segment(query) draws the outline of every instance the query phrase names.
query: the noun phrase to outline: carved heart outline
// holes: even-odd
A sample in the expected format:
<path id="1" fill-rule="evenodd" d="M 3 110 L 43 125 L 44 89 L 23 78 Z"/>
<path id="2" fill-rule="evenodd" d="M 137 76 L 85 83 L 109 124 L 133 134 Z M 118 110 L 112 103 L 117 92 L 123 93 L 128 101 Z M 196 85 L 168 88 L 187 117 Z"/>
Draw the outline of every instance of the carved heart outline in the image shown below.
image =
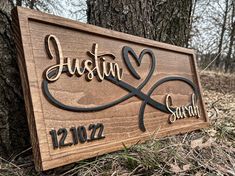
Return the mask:
<path id="1" fill-rule="evenodd" d="M 141 65 L 142 60 L 146 53 L 147 54 L 150 56 L 151 62 L 151 67 L 147 76 L 143 82 L 139 85 L 137 89 L 142 89 L 146 84 L 152 76 L 155 70 L 156 60 L 154 53 L 149 49 L 143 49 L 140 54 L 139 57 L 137 55 L 132 48 L 128 47 L 129 46 L 124 46 L 122 50 L 123 54 L 124 64 L 125 62 L 126 66 L 133 77 L 139 80 L 140 79 L 141 79 L 140 75 L 136 72 L 136 69 L 135 69 L 130 61 L 129 55 L 128 54 L 130 53 L 132 57 L 135 61 L 138 67 L 142 66 Z"/>

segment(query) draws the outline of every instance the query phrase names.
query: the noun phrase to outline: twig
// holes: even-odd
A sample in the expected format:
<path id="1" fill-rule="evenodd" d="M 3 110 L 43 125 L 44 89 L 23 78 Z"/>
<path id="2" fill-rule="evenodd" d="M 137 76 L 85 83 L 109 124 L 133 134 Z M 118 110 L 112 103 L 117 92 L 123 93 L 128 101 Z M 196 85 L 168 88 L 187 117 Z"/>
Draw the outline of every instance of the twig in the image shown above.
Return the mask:
<path id="1" fill-rule="evenodd" d="M 206 70 L 208 68 L 209 68 L 214 61 L 219 58 L 218 56 L 223 52 L 223 48 L 220 53 L 218 53 L 214 59 L 202 70 L 201 69 L 200 74 Z"/>
<path id="2" fill-rule="evenodd" d="M 5 159 L 1 157 L 0 156 L 0 160 L 2 160 L 7 163 L 20 170 L 21 170 L 21 168 L 13 163 L 8 161 Z M 22 175 L 21 173 L 20 175 Z"/>
<path id="3" fill-rule="evenodd" d="M 218 99 L 212 103 L 211 107 L 214 107 L 215 104 L 221 100 L 223 99 L 221 98 Z"/>
<path id="4" fill-rule="evenodd" d="M 11 161 L 13 161 L 18 157 L 24 153 L 32 149 L 32 147 L 30 147 L 24 150 L 18 154 L 12 157 Z"/>

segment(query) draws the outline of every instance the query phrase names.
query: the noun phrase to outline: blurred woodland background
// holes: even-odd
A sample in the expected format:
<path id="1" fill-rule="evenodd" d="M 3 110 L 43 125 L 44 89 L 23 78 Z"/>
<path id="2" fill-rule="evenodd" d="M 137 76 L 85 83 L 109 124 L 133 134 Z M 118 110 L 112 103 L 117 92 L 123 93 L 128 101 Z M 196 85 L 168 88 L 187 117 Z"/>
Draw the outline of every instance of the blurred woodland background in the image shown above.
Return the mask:
<path id="1" fill-rule="evenodd" d="M 11 15 L 11 10 L 16 6 L 21 6 L 95 25 L 175 45 L 195 49 L 197 54 L 197 60 L 203 88 L 203 92 L 211 124 L 210 128 L 175 136 L 158 139 L 154 138 L 144 144 L 134 146 L 129 149 L 100 157 L 76 163 L 43 173 L 47 175 L 174 175 L 235 175 L 235 66 L 235 0 L 59 0 L 0 0 L 0 175 L 38 175 L 43 174 L 35 172 L 32 160 L 32 153 L 19 72 L 17 62 Z"/>
<path id="2" fill-rule="evenodd" d="M 46 0 L 10 0 L 14 7 L 16 5 L 27 7 L 49 13 L 83 22 L 86 22 L 108 28 L 115 29 L 115 28 L 111 26 L 116 22 L 111 20 L 109 25 L 102 23 L 98 24 L 94 22 L 98 16 L 102 14 L 107 17 L 110 16 L 110 11 L 117 16 L 128 16 L 128 12 L 132 14 L 137 13 L 136 18 L 139 19 L 139 23 L 143 23 L 150 28 L 155 31 L 156 35 L 162 35 L 159 37 L 151 34 L 132 33 L 133 34 L 160 41 L 195 49 L 197 51 L 198 61 L 200 68 L 209 70 L 214 69 L 218 71 L 235 72 L 235 0 L 184 0 L 176 2 L 172 0 L 158 0 L 154 1 L 150 0 L 137 0 L 139 1 L 129 0 L 114 1 L 104 0 L 64 0 L 60 1 Z M 165 34 L 161 32 L 166 29 L 167 22 L 173 22 L 176 30 L 171 30 L 171 32 L 176 32 L 176 34 L 169 33 Z M 185 35 L 180 39 L 180 34 L 176 37 L 172 37 L 172 35 L 177 35 L 177 31 L 181 31 Z M 154 14 L 164 14 L 164 19 L 156 19 L 160 18 Z M 91 10 L 97 10 L 96 16 L 92 15 Z M 146 22 L 140 19 L 145 19 L 148 14 L 150 19 Z M 139 15 L 143 17 L 138 17 L 138 11 L 142 11 L 146 12 Z M 138 24 L 133 31 L 136 31 L 140 30 Z M 117 30 L 129 33 L 131 32 L 119 29 L 116 29 Z M 176 38 L 183 41 L 181 42 L 175 42 Z M 150 21 L 158 23 L 153 25 Z M 107 18 L 103 18 L 102 20 L 108 20 Z M 186 29 L 182 29 L 186 25 L 187 25 Z M 136 12 L 132 12 L 134 8 Z M 181 24 L 184 20 L 185 24 Z M 136 5 L 140 6 L 139 9 Z"/>

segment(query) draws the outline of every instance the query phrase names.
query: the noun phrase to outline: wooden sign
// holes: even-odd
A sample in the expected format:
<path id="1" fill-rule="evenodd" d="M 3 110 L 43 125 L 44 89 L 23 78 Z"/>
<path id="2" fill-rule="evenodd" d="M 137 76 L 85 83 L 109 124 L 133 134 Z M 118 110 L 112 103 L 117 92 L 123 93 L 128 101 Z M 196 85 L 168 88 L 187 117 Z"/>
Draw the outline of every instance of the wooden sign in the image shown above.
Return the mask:
<path id="1" fill-rule="evenodd" d="M 34 155 L 35 165 L 38 170 L 45 170 L 60 166 L 77 161 L 122 149 L 124 144 L 128 146 L 147 139 L 152 135 L 159 137 L 191 131 L 208 126 L 208 120 L 202 98 L 202 92 L 196 67 L 194 51 L 189 49 L 182 48 L 93 26 L 23 8 L 16 8 L 13 13 L 13 17 L 18 54 L 18 59 L 23 87 L 27 113 Z"/>

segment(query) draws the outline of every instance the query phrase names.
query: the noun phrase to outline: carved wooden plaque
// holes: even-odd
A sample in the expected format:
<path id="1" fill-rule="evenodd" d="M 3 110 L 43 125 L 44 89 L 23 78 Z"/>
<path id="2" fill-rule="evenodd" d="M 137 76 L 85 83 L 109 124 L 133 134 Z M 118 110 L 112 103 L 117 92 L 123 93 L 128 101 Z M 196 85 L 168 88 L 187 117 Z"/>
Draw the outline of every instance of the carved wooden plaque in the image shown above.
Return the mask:
<path id="1" fill-rule="evenodd" d="M 208 126 L 208 119 L 202 97 L 202 92 L 196 67 L 194 51 L 189 49 L 174 46 L 85 24 L 23 8 L 16 8 L 13 12 L 13 16 L 18 55 L 18 60 L 22 81 L 33 150 L 34 154 L 35 165 L 38 170 L 46 170 L 77 161 L 122 149 L 124 144 L 128 146 L 147 139 L 153 134 L 159 137 L 191 131 Z"/>

